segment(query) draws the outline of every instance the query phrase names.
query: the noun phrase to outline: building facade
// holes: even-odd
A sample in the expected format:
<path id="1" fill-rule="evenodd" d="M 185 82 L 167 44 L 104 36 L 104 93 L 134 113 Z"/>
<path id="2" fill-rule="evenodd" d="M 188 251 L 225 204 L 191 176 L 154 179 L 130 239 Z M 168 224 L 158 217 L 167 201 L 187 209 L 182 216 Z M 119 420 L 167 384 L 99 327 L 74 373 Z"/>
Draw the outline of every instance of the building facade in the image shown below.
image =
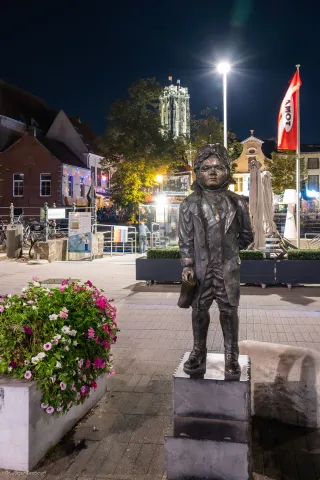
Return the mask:
<path id="1" fill-rule="evenodd" d="M 180 86 L 180 80 L 178 80 L 176 85 L 171 84 L 165 87 L 160 97 L 160 111 L 162 130 L 164 135 L 170 135 L 174 138 L 182 137 L 186 138 L 190 138 L 190 97 L 188 92 L 188 88 Z"/>

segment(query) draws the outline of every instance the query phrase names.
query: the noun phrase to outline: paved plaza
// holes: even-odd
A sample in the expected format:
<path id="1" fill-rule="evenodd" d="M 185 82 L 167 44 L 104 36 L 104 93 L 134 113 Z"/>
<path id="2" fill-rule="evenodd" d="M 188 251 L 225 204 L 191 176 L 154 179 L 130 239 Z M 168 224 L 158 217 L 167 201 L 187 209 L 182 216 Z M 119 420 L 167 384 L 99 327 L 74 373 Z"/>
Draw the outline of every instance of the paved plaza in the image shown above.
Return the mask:
<path id="1" fill-rule="evenodd" d="M 33 275 L 37 275 L 43 280 L 69 277 L 92 281 L 97 286 L 104 289 L 107 295 L 114 298 L 118 311 L 118 323 L 121 330 L 113 350 L 117 374 L 109 380 L 108 393 L 67 438 L 46 458 L 35 472 L 29 475 L 0 472 L 0 479 L 42 478 L 48 480 L 91 480 L 95 479 L 128 480 L 165 479 L 163 455 L 163 438 L 171 429 L 171 403 L 172 375 L 185 351 L 192 349 L 191 311 L 177 308 L 179 285 L 156 285 L 148 287 L 135 281 L 135 258 L 129 255 L 90 262 L 59 263 L 31 266 L 16 262 L 0 262 L 0 294 L 19 292 Z M 240 340 L 247 339 L 307 347 L 320 351 L 320 288 L 299 288 L 271 287 L 264 289 L 257 287 L 242 287 L 240 311 Z M 253 423 L 253 436 L 254 470 L 256 479 L 295 480 L 315 480 L 320 478 L 320 438 L 317 431 L 281 426 L 275 423 L 255 419 Z M 211 322 L 208 339 L 208 349 L 217 352 L 222 352 L 222 335 L 218 320 L 218 312 L 215 306 L 211 311 Z"/>

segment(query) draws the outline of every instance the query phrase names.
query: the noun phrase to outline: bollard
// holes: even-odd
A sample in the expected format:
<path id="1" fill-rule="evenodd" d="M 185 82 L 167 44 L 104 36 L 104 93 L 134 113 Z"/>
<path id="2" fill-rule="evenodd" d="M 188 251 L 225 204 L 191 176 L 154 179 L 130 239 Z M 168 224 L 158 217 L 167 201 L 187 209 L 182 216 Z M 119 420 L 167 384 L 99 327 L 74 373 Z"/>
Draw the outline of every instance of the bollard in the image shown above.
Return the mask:
<path id="1" fill-rule="evenodd" d="M 48 240 L 49 233 L 48 216 L 48 204 L 49 203 L 45 202 L 44 206 L 44 210 L 45 220 L 44 218 L 45 226 L 45 242 L 49 241 Z"/>
<path id="2" fill-rule="evenodd" d="M 18 224 L 14 226 L 11 225 L 7 227 L 6 233 L 7 237 L 6 241 L 7 257 L 10 258 L 18 258 L 20 255 L 22 247 L 23 227 L 21 224 Z"/>
<path id="3" fill-rule="evenodd" d="M 14 223 L 14 206 L 12 202 L 10 205 L 10 223 L 13 227 Z"/>

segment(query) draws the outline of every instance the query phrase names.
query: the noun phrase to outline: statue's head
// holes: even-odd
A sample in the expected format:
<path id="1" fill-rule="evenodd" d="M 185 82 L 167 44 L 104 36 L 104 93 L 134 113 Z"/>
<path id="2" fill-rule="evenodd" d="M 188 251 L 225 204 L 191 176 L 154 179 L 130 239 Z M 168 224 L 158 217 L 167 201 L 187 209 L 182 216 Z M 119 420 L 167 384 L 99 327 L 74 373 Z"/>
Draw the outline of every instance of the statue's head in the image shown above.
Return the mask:
<path id="1" fill-rule="evenodd" d="M 207 189 L 216 190 L 214 189 L 226 188 L 231 180 L 231 176 L 230 159 L 226 150 L 221 144 L 208 144 L 198 150 L 194 163 L 194 169 L 196 174 L 197 182 L 202 188 Z"/>

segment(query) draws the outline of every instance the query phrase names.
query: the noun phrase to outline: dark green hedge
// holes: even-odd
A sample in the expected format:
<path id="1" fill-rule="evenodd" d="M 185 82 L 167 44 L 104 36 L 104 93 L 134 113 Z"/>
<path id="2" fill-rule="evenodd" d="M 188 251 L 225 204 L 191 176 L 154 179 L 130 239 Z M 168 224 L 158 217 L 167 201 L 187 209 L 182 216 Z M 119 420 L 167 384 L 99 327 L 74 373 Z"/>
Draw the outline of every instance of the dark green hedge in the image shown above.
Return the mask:
<path id="1" fill-rule="evenodd" d="M 256 250 L 241 250 L 239 254 L 241 260 L 262 260 L 264 259 L 264 255 L 262 251 Z"/>
<path id="2" fill-rule="evenodd" d="M 320 260 L 320 249 L 293 249 L 288 251 L 288 260 Z"/>
<path id="3" fill-rule="evenodd" d="M 178 247 L 173 247 L 171 248 L 167 248 L 149 249 L 147 252 L 147 258 L 150 259 L 180 259 L 179 251 Z M 262 251 L 250 250 L 244 250 L 240 252 L 240 256 L 241 260 L 263 260 L 264 257 Z"/>
<path id="4" fill-rule="evenodd" d="M 147 258 L 150 259 L 179 259 L 180 257 L 179 248 L 177 247 L 173 247 L 169 248 L 161 248 L 149 249 L 147 252 Z"/>

